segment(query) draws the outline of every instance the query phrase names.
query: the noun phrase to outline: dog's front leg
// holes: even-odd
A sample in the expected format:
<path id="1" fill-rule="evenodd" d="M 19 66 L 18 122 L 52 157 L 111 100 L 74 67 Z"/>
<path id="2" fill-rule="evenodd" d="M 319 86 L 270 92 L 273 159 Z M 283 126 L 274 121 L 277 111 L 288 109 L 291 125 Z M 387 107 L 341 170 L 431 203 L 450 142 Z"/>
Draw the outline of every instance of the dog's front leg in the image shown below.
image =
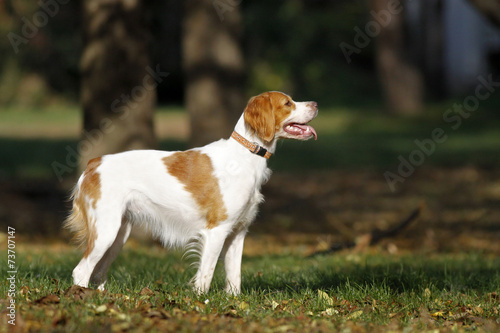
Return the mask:
<path id="1" fill-rule="evenodd" d="M 247 231 L 246 227 L 229 236 L 227 240 L 225 246 L 224 260 L 225 264 L 226 280 L 226 285 L 225 290 L 229 293 L 234 295 L 238 295 L 241 291 L 241 266 L 243 249 L 244 243 L 244 239 Z"/>
<path id="2" fill-rule="evenodd" d="M 226 238 L 230 230 L 230 226 L 224 225 L 202 231 L 201 236 L 201 253 L 199 267 L 194 279 L 194 289 L 201 294 L 209 291 L 210 286 L 218 259 L 224 244 Z"/>

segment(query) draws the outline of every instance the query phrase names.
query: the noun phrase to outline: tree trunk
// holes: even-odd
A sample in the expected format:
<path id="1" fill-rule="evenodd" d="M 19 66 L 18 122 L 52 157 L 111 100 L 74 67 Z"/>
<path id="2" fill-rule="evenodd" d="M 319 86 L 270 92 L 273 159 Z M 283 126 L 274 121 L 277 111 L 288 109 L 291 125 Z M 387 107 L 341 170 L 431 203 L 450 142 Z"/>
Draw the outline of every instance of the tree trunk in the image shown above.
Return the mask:
<path id="1" fill-rule="evenodd" d="M 500 0 L 468 0 L 469 2 L 488 18 L 489 21 L 499 28 L 500 25 Z"/>
<path id="2" fill-rule="evenodd" d="M 409 45 L 405 32 L 404 17 L 405 17 L 404 8 L 400 7 L 401 11 L 399 13 L 390 15 L 390 19 L 382 24 L 376 43 L 376 60 L 380 79 L 386 103 L 390 111 L 396 114 L 415 114 L 422 110 L 423 102 L 423 80 L 422 75 L 418 68 L 413 64 L 408 53 Z M 372 0 L 373 10 L 378 13 L 382 11 L 388 11 L 391 6 L 392 0 Z"/>
<path id="3" fill-rule="evenodd" d="M 423 28 L 422 53 L 423 58 L 422 60 L 425 76 L 425 85 L 431 97 L 438 98 L 442 98 L 446 93 L 445 84 L 444 45 L 443 0 L 427 0 L 422 2 L 422 14 L 420 18 L 420 24 Z"/>
<path id="4" fill-rule="evenodd" d="M 81 99 L 83 108 L 84 126 L 83 138 L 78 147 L 81 170 L 85 168 L 88 160 L 101 155 L 135 149 L 151 148 L 157 146 L 153 128 L 153 113 L 156 100 L 156 87 L 167 74 L 160 71 L 159 66 L 150 66 L 147 47 L 149 36 L 145 23 L 145 10 L 143 2 L 138 0 L 87 0 L 83 2 L 83 27 L 84 47 L 80 62 L 82 78 L 81 84 Z"/>
<path id="5" fill-rule="evenodd" d="M 239 10 L 239 4 L 235 1 L 215 0 L 185 0 L 185 14 L 183 30 L 183 64 L 186 76 L 185 104 L 190 116 L 191 135 L 190 140 L 190 146 L 200 146 L 221 138 L 229 137 L 237 119 L 241 115 L 245 102 L 243 91 L 244 83 L 244 66 L 243 57 L 240 45 L 241 16 Z"/>

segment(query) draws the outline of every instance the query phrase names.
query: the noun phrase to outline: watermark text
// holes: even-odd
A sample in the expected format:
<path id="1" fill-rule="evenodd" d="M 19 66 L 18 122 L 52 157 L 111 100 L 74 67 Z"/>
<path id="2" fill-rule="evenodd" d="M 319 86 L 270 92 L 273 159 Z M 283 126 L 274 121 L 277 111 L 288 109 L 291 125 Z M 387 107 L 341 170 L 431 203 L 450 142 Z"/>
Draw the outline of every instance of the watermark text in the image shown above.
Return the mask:
<path id="1" fill-rule="evenodd" d="M 15 247 L 16 249 L 15 236 L 15 228 L 8 226 L 7 235 L 8 233 L 7 256 L 7 284 L 8 288 L 7 293 L 7 298 L 8 302 L 7 309 L 8 324 L 12 325 L 16 325 L 16 301 L 17 285 L 16 287 L 17 279 L 16 254 Z"/>

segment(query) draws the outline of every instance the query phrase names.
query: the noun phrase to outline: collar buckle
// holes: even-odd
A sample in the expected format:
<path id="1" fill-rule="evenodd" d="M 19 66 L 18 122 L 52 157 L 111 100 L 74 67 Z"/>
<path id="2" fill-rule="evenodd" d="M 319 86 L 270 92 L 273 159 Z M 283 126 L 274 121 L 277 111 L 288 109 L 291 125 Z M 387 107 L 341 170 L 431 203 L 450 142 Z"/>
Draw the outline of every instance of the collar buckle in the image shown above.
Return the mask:
<path id="1" fill-rule="evenodd" d="M 255 146 L 252 152 L 252 153 L 257 154 L 258 152 L 262 147 L 256 142 L 252 142 L 253 145 Z"/>
<path id="2" fill-rule="evenodd" d="M 256 146 L 255 147 L 252 152 L 253 153 L 259 156 L 264 157 L 266 156 L 267 150 L 259 145 L 255 142 L 251 143 Z"/>

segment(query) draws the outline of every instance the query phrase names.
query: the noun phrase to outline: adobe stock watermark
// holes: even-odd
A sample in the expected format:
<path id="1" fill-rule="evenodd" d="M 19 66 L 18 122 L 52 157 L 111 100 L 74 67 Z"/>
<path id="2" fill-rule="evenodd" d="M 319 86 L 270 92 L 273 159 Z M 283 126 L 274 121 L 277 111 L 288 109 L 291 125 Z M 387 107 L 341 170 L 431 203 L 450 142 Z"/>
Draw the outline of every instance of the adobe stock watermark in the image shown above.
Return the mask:
<path id="1" fill-rule="evenodd" d="M 88 131 L 83 131 L 83 138 L 78 144 L 76 150 L 69 145 L 64 148 L 67 152 L 64 163 L 57 161 L 51 163 L 52 168 L 57 178 L 61 182 L 65 174 L 70 174 L 78 167 L 81 156 L 87 156 L 91 151 L 93 147 L 102 143 L 105 134 L 108 134 L 114 131 L 116 127 L 113 123 L 113 119 L 118 119 L 123 120 L 130 116 L 130 109 L 134 108 L 140 103 L 144 101 L 148 91 L 154 90 L 170 73 L 161 71 L 158 64 L 154 70 L 149 66 L 145 69 L 147 73 L 144 77 L 141 84 L 132 88 L 129 94 L 122 93 L 119 98 L 113 100 L 110 106 L 113 116 L 104 118 L 99 122 L 99 128 Z"/>
<path id="2" fill-rule="evenodd" d="M 242 0 L 214 0 L 212 4 L 219 17 L 220 21 L 224 21 L 225 19 L 225 13 L 229 12 L 233 12 L 237 6 L 241 4 Z"/>
<path id="3" fill-rule="evenodd" d="M 26 44 L 38 34 L 39 30 L 47 25 L 49 21 L 49 18 L 52 18 L 58 14 L 62 5 L 68 4 L 70 0 L 40 0 L 38 2 L 40 9 L 34 13 L 31 19 L 24 17 L 20 18 L 23 23 L 21 30 L 21 35 L 14 32 L 8 32 L 7 37 L 15 53 L 18 54 L 20 46 Z"/>
<path id="4" fill-rule="evenodd" d="M 8 319 L 8 324 L 12 325 L 16 325 L 16 314 L 17 308 L 16 304 L 17 286 L 18 279 L 17 276 L 16 252 L 16 248 L 15 235 L 16 231 L 14 227 L 8 226 L 7 233 L 8 237 L 7 254 L 7 266 L 4 268 L 6 272 L 8 277 L 6 278 L 7 282 L 4 282 L 7 287 L 8 285 L 6 304 L 6 310 L 5 312 Z"/>
<path id="5" fill-rule="evenodd" d="M 354 54 L 358 54 L 371 43 L 371 40 L 379 35 L 382 29 L 388 26 L 391 22 L 394 15 L 398 15 L 402 13 L 404 8 L 400 0 L 390 0 L 387 4 L 387 8 L 379 11 L 370 10 L 370 15 L 374 18 L 367 22 L 364 28 L 364 32 L 359 26 L 354 26 L 354 32 L 356 33 L 353 40 L 353 45 L 346 42 L 341 42 L 339 46 L 348 64 L 352 62 L 351 56 Z"/>
<path id="6" fill-rule="evenodd" d="M 416 169 L 424 163 L 427 158 L 434 154 L 438 146 L 447 141 L 448 137 L 447 132 L 443 127 L 436 127 L 431 132 L 429 137 L 421 140 L 414 140 L 415 148 L 407 156 L 399 155 L 398 158 L 399 164 L 396 172 L 386 171 L 384 177 L 391 191 L 395 192 L 397 183 L 402 183 L 414 173 Z M 442 118 L 444 123 L 449 126 L 451 130 L 455 131 L 460 128 L 464 120 L 469 118 L 472 114 L 478 110 L 481 102 L 489 98 L 500 86 L 500 81 L 494 81 L 491 73 L 486 78 L 482 76 L 477 77 L 478 83 L 475 88 L 474 93 L 464 98 L 461 104 L 456 103 L 444 112 Z"/>

